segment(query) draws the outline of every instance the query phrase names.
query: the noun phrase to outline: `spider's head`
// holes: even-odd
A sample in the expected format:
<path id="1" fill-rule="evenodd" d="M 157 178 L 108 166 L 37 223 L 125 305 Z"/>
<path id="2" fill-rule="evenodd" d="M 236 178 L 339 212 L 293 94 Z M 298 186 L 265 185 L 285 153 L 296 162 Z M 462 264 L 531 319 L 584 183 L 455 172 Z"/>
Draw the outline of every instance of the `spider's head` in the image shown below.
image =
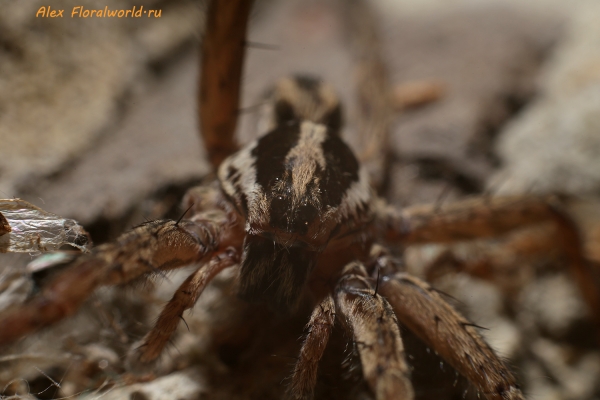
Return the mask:
<path id="1" fill-rule="evenodd" d="M 339 102 L 329 87 L 313 79 L 302 77 L 282 80 L 273 91 L 273 113 L 272 129 L 257 140 L 226 159 L 220 167 L 218 174 L 223 190 L 246 220 L 246 235 L 241 275 L 241 292 L 243 297 L 251 299 L 267 299 L 285 309 L 294 305 L 309 273 L 316 263 L 317 256 L 335 236 L 345 234 L 350 226 L 356 227 L 364 217 L 371 195 L 370 187 L 364 175 L 359 173 L 359 164 L 353 153 L 340 137 L 341 112 Z"/>

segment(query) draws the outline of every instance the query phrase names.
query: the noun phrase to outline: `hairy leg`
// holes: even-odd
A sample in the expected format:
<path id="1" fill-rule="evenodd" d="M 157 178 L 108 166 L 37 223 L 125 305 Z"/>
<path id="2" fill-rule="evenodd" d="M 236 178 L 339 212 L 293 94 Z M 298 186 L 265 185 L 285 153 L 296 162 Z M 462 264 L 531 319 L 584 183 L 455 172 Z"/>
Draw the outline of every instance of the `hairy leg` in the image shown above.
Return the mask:
<path id="1" fill-rule="evenodd" d="M 5 345 L 27 334 L 55 323 L 73 314 L 98 286 L 105 285 L 126 283 L 145 275 L 158 273 L 203 261 L 224 245 L 234 244 L 224 233 L 227 220 L 223 215 L 219 218 L 213 215 L 210 219 L 198 217 L 199 221 L 153 221 L 139 226 L 119 237 L 115 242 L 97 247 L 92 253 L 82 255 L 63 271 L 59 272 L 42 288 L 41 292 L 23 305 L 10 310 L 0 316 L 0 346 Z"/>
<path id="2" fill-rule="evenodd" d="M 199 110 L 201 131 L 210 161 L 215 170 L 226 157 L 235 152 L 237 148 L 234 137 L 238 112 L 242 70 L 245 51 L 246 28 L 251 6 L 253 0 L 214 0 L 209 3 L 207 19 L 207 28 L 202 43 L 201 76 L 199 82 Z"/>
<path id="3" fill-rule="evenodd" d="M 556 220 L 557 210 L 560 206 L 557 199 L 545 199 L 537 197 L 518 197 L 477 198 L 469 199 L 441 206 L 437 205 L 414 206 L 399 210 L 389 206 L 382 206 L 377 208 L 378 218 L 383 236 L 394 243 L 401 242 L 407 244 L 430 243 L 446 243 L 497 236 L 525 226 L 537 223 Z"/>
<path id="4" fill-rule="evenodd" d="M 61 273 L 42 289 L 40 293 L 23 305 L 10 310 L 0 315 L 0 346 L 7 345 L 23 336 L 59 321 L 75 313 L 79 307 L 102 281 L 105 265 L 102 260 L 96 259 L 90 256 L 82 256 L 74 266 Z"/>
<path id="5" fill-rule="evenodd" d="M 376 188 L 380 188 L 384 182 L 386 164 L 389 157 L 389 152 L 387 148 L 389 132 L 393 117 L 393 112 L 389 94 L 390 86 L 388 68 L 384 61 L 381 39 L 379 33 L 379 22 L 372 3 L 365 0 L 351 0 L 343 3 L 342 11 L 345 15 L 345 30 L 355 62 L 355 79 L 358 107 L 358 121 L 357 131 L 361 134 L 359 145 L 362 150 L 358 155 L 362 165 L 368 171 L 371 181 Z"/>
<path id="6" fill-rule="evenodd" d="M 470 380 L 485 396 L 489 400 L 516 400 L 524 398 L 517 386 L 515 378 L 510 371 L 477 332 L 476 327 L 453 309 L 436 290 L 416 277 L 403 273 L 399 273 L 392 276 L 383 278 L 380 287 L 381 294 L 389 301 L 398 319 L 433 349 L 459 372 Z"/>
<path id="7" fill-rule="evenodd" d="M 147 363 L 156 359 L 160 354 L 176 330 L 184 311 L 193 307 L 201 294 L 210 281 L 220 272 L 224 269 L 239 263 L 239 254 L 235 249 L 230 248 L 223 252 L 215 255 L 209 262 L 202 266 L 186 279 L 180 286 L 174 294 L 172 298 L 162 311 L 152 330 L 142 339 L 142 345 L 135 349 L 135 356 L 141 363 Z"/>
<path id="8" fill-rule="evenodd" d="M 404 356 L 404 350 L 396 318 L 388 302 L 383 297 L 376 293 L 366 278 L 366 271 L 360 263 L 352 263 L 346 267 L 342 276 L 337 285 L 335 292 L 336 310 L 347 328 L 352 334 L 360 356 L 364 377 L 374 394 L 377 400 L 414 399 L 414 393 L 409 376 L 409 369 Z"/>
<path id="9" fill-rule="evenodd" d="M 556 243 L 560 242 L 562 235 L 557 224 L 545 223 L 510 233 L 500 239 L 465 242 L 455 245 L 441 245 L 439 254 L 426 266 L 424 278 L 427 282 L 433 282 L 440 277 L 452 273 L 462 272 L 480 279 L 490 281 L 503 290 L 507 296 L 514 296 L 530 279 L 534 279 L 536 274 L 535 265 L 565 263 L 569 261 L 564 252 Z"/>
<path id="10" fill-rule="evenodd" d="M 288 390 L 288 398 L 295 400 L 307 400 L 313 398 L 317 377 L 318 364 L 322 357 L 328 342 L 335 320 L 335 306 L 332 296 L 328 295 L 316 306 L 306 327 L 307 333 L 302 346 L 299 358 L 295 366 L 291 384 Z"/>
<path id="11" fill-rule="evenodd" d="M 600 333 L 600 293 L 596 279 L 589 263 L 584 257 L 583 242 L 578 228 L 571 218 L 563 211 L 559 199 L 554 197 L 545 198 L 535 197 L 500 197 L 471 199 L 439 207 L 433 206 L 417 206 L 398 211 L 392 207 L 380 205 L 377 209 L 377 218 L 381 235 L 391 242 L 407 244 L 438 243 L 446 243 L 499 236 L 520 228 L 543 223 L 555 224 L 558 233 L 555 247 L 560 248 L 569 259 L 569 266 L 586 302 L 593 314 Z"/>
<path id="12" fill-rule="evenodd" d="M 95 258 L 103 260 L 108 267 L 103 284 L 121 284 L 129 282 L 145 274 L 161 273 L 200 261 L 206 256 L 212 254 L 219 246 L 219 233 L 222 228 L 220 219 L 198 223 L 188 220 L 178 222 L 166 220 L 158 220 L 145 223 L 122 235 L 114 242 L 99 246 L 92 252 Z"/>

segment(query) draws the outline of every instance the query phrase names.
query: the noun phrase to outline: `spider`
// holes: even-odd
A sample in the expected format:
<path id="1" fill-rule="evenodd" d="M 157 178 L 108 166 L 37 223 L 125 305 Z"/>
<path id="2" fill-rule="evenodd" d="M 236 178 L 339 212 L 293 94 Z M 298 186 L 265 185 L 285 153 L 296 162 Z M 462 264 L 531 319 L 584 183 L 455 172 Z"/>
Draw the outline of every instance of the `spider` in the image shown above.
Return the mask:
<path id="1" fill-rule="evenodd" d="M 551 202 L 536 198 L 491 198 L 484 201 L 468 201 L 440 208 L 433 206 L 396 210 L 375 195 L 367 173 L 342 137 L 342 108 L 333 88 L 313 77 L 297 76 L 280 80 L 270 94 L 270 101 L 265 105 L 262 137 L 234 152 L 231 138 L 216 135 L 206 139 L 210 154 L 219 169 L 214 183 L 190 190 L 183 201 L 188 211 L 178 221 L 160 220 L 148 222 L 80 257 L 42 289 L 39 295 L 20 308 L 0 317 L 0 346 L 72 314 L 97 286 L 127 283 L 145 275 L 156 274 L 193 264 L 201 265 L 181 285 L 161 313 L 155 325 L 131 357 L 144 365 L 158 358 L 176 330 L 184 311 L 192 307 L 208 283 L 221 271 L 239 265 L 239 296 L 246 301 L 269 305 L 275 315 L 294 314 L 305 302 L 313 307 L 300 353 L 292 372 L 287 396 L 293 399 L 312 398 L 317 382 L 319 364 L 336 323 L 351 337 L 360 358 L 363 378 L 376 399 L 414 399 L 398 321 L 405 325 L 465 377 L 488 399 L 520 399 L 524 398 L 511 371 L 480 336 L 476 327 L 448 305 L 442 294 L 423 281 L 408 274 L 382 244 L 448 242 L 503 234 L 525 224 L 551 221 L 564 228 L 565 247 L 571 251 L 574 269 L 583 282 L 585 278 L 579 255 L 579 243 L 571 224 Z"/>

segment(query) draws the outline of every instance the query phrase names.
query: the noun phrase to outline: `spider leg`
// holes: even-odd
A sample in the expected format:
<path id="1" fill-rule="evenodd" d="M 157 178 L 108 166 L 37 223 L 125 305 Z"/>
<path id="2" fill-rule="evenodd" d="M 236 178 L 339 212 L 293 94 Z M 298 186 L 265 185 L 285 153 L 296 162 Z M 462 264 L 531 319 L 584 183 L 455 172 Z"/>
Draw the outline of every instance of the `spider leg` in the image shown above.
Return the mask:
<path id="1" fill-rule="evenodd" d="M 207 28 L 202 43 L 201 76 L 199 82 L 199 111 L 201 127 L 201 131 L 211 164 L 216 169 L 225 158 L 234 152 L 237 148 L 234 138 L 238 112 L 242 70 L 245 51 L 246 28 L 252 0 L 214 0 L 209 3 L 207 15 Z"/>
<path id="2" fill-rule="evenodd" d="M 361 150 L 358 155 L 362 165 L 368 171 L 371 181 L 376 188 L 380 188 L 385 180 L 385 169 L 389 156 L 387 149 L 388 139 L 393 113 L 392 106 L 388 94 L 390 85 L 388 68 L 382 56 L 382 43 L 379 33 L 380 23 L 370 1 L 361 0 L 346 2 L 342 5 L 345 16 L 345 34 L 349 38 L 350 48 L 356 61 L 355 82 L 358 105 L 357 131 L 360 132 L 360 145 Z"/>
<path id="3" fill-rule="evenodd" d="M 554 199 L 547 199 L 532 197 L 499 197 L 495 198 L 474 198 L 440 206 L 433 205 L 408 207 L 402 210 L 397 210 L 390 206 L 381 206 L 377 208 L 378 218 L 383 236 L 390 241 L 408 244 L 431 243 L 446 243 L 497 236 L 521 227 L 547 221 L 555 221 L 559 218 L 558 206 L 552 203 Z"/>
<path id="4" fill-rule="evenodd" d="M 164 220 L 148 222 L 119 237 L 115 242 L 97 247 L 91 254 L 82 255 L 65 270 L 58 273 L 42 289 L 40 293 L 23 305 L 10 310 L 0 316 L 0 346 L 5 345 L 31 332 L 39 330 L 73 314 L 97 287 L 103 285 L 127 283 L 144 275 L 159 273 L 194 263 L 203 261 L 221 248 L 236 244 L 234 239 L 225 235 L 227 219 L 224 213 L 218 219 L 214 214 L 204 220 L 201 216 L 179 222 Z"/>
<path id="5" fill-rule="evenodd" d="M 488 241 L 477 241 L 456 247 L 445 247 L 435 259 L 426 266 L 425 277 L 426 282 L 432 282 L 449 272 L 464 272 L 472 276 L 492 282 L 503 289 L 509 295 L 514 294 L 515 288 L 520 288 L 523 284 L 523 280 L 531 276 L 534 272 L 522 270 L 522 265 L 529 260 L 565 260 L 564 253 L 556 244 L 561 241 L 561 233 L 558 226 L 549 222 L 521 230 L 510 234 L 500 240 Z M 515 274 L 517 267 L 521 273 L 517 277 Z M 518 266 L 514 260 L 519 260 Z"/>
<path id="6" fill-rule="evenodd" d="M 78 309 L 80 305 L 102 281 L 104 261 L 88 256 L 83 256 L 77 262 L 76 268 L 72 267 L 60 274 L 42 289 L 41 293 L 30 300 L 25 304 L 0 315 L 0 346 L 8 344 L 29 333 L 50 325 L 71 315 Z"/>
<path id="7" fill-rule="evenodd" d="M 216 275 L 224 269 L 239 263 L 239 256 L 236 250 L 232 248 L 228 248 L 224 252 L 214 255 L 210 261 L 199 268 L 181 284 L 169 302 L 162 310 L 153 328 L 142 340 L 142 345 L 135 349 L 135 356 L 140 362 L 145 363 L 151 362 L 159 356 L 166 345 L 177 328 L 183 313 L 186 310 L 192 308 L 207 285 Z"/>
<path id="8" fill-rule="evenodd" d="M 378 400 L 405 399 L 414 399 L 414 391 L 409 376 L 409 368 L 405 361 L 403 345 L 396 317 L 390 305 L 385 298 L 376 293 L 367 280 L 365 268 L 361 264 L 354 262 L 345 267 L 344 272 L 335 289 L 335 299 L 337 315 L 341 316 L 346 328 L 351 332 L 358 349 L 365 379 Z"/>
<path id="9" fill-rule="evenodd" d="M 215 240 L 216 226 L 204 226 L 188 220 L 182 221 L 178 224 L 174 221 L 158 220 L 145 223 L 122 235 L 114 242 L 99 246 L 93 251 L 94 257 L 103 261 L 107 266 L 103 284 L 121 284 L 129 282 L 145 274 L 162 274 L 166 271 L 200 261 L 206 254 L 211 253 L 215 250 Z"/>
<path id="10" fill-rule="evenodd" d="M 304 340 L 300 353 L 299 359 L 295 366 L 290 387 L 288 391 L 288 398 L 298 400 L 312 399 L 317 379 L 317 371 L 319 362 L 323 355 L 333 328 L 335 319 L 335 307 L 333 299 L 331 295 L 327 295 L 314 309 L 309 322 L 306 326 L 307 334 Z"/>
<path id="11" fill-rule="evenodd" d="M 485 396 L 487 400 L 516 400 L 524 398 L 517 386 L 514 376 L 478 333 L 475 326 L 463 317 L 450 306 L 435 289 L 416 277 L 403 273 L 398 273 L 390 277 L 384 277 L 380 286 L 381 293 L 390 303 L 398 319 L 433 349 L 459 372 L 470 380 Z"/>
<path id="12" fill-rule="evenodd" d="M 578 228 L 574 222 L 561 208 L 556 198 L 522 197 L 500 197 L 485 199 L 470 199 L 445 206 L 438 210 L 435 206 L 417 206 L 398 211 L 391 207 L 381 206 L 376 210 L 381 235 L 391 242 L 400 242 L 407 245 L 425 243 L 449 243 L 464 240 L 487 238 L 508 233 L 521 227 L 548 222 L 553 223 L 558 227 L 558 242 L 554 245 L 562 249 L 569 259 L 572 273 L 593 315 L 600 331 L 600 295 L 594 274 L 584 255 L 582 238 Z"/>

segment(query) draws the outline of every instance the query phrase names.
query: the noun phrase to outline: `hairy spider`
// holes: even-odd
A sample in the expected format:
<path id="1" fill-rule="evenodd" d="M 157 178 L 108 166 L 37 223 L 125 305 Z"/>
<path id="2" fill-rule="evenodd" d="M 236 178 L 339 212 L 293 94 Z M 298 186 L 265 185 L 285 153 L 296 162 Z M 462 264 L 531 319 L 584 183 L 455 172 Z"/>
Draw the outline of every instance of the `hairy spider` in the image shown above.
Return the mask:
<path id="1" fill-rule="evenodd" d="M 420 279 L 406 273 L 381 244 L 403 245 L 464 240 L 501 235 L 520 226 L 548 221 L 561 227 L 563 245 L 571 257 L 573 268 L 589 302 L 597 305 L 594 288 L 586 288 L 586 273 L 581 258 L 580 241 L 572 225 L 550 201 L 537 198 L 491 198 L 480 201 L 466 201 L 442 207 L 430 206 L 397 210 L 378 198 L 357 158 L 342 138 L 342 107 L 332 87 L 308 75 L 281 79 L 270 93 L 271 101 L 264 107 L 263 136 L 235 152 L 232 138 L 203 131 L 212 161 L 219 165 L 216 182 L 190 190 L 183 201 L 190 216 L 177 221 L 157 220 L 140 225 L 111 243 L 102 245 L 81 256 L 42 288 L 41 292 L 22 307 L 0 316 L 0 345 L 8 344 L 20 337 L 72 314 L 97 286 L 123 284 L 145 276 L 195 264 L 200 265 L 177 290 L 140 346 L 133 350 L 132 360 L 143 364 L 152 362 L 160 355 L 174 333 L 185 310 L 192 307 L 211 279 L 226 268 L 239 265 L 239 297 L 249 302 L 265 303 L 278 315 L 294 314 L 301 303 L 311 304 L 312 313 L 288 389 L 288 396 L 293 399 L 311 399 L 318 379 L 318 367 L 335 324 L 339 324 L 356 345 L 364 379 L 376 399 L 413 399 L 414 395 L 398 323 L 402 323 L 477 387 L 487 399 L 520 399 L 524 398 L 511 371 L 478 334 L 477 327 L 454 310 L 436 290 Z"/>

